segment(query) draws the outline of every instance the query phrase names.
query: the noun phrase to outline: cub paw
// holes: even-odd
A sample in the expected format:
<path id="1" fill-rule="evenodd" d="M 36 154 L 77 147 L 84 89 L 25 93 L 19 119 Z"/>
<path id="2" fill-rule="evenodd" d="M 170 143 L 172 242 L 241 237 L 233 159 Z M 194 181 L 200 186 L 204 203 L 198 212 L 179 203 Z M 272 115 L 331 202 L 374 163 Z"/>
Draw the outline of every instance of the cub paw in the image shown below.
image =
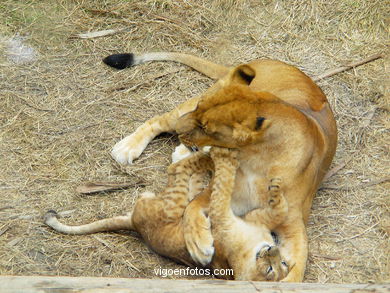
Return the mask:
<path id="1" fill-rule="evenodd" d="M 209 217 L 207 217 L 202 213 L 196 217 L 190 216 L 185 217 L 184 228 L 184 237 L 187 249 L 190 255 L 195 262 L 204 266 L 208 265 L 211 261 L 213 257 L 215 250 L 213 244 L 214 240 L 211 233 L 211 225 Z"/>
<path id="2" fill-rule="evenodd" d="M 269 196 L 268 204 L 272 207 L 273 207 L 279 204 L 281 200 L 281 196 L 282 197 L 280 185 L 281 185 L 281 179 L 279 178 L 274 178 L 270 180 L 270 185 L 268 186 Z"/>
<path id="3" fill-rule="evenodd" d="M 113 148 L 111 152 L 112 157 L 119 163 L 122 164 L 132 164 L 133 160 L 137 159 L 141 154 L 146 146 L 143 146 L 136 138 L 134 134 L 131 135 L 126 137 L 117 143 Z"/>

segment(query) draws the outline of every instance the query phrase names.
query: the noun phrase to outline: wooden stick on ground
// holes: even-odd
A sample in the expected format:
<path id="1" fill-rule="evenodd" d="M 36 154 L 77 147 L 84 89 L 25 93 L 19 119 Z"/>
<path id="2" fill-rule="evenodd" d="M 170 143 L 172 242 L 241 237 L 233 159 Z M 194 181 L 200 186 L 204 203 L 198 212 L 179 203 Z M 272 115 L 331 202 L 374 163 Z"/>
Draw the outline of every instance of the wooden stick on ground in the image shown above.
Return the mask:
<path id="1" fill-rule="evenodd" d="M 345 66 L 340 67 L 335 69 L 329 70 L 324 73 L 313 78 L 314 81 L 318 81 L 325 78 L 332 76 L 339 73 L 353 68 L 359 66 L 373 61 L 384 57 L 384 54 L 382 53 L 377 53 L 379 54 L 375 54 L 362 60 L 353 62 Z"/>
<path id="2" fill-rule="evenodd" d="M 139 180 L 136 182 L 128 182 L 124 183 L 110 182 L 86 182 L 80 185 L 76 188 L 76 192 L 84 194 L 87 194 L 99 192 L 104 192 L 127 188 L 145 184 L 143 180 Z"/>
<path id="3" fill-rule="evenodd" d="M 66 277 L 26 276 L 0 276 L 1 292 L 8 293 L 24 292 L 33 293 L 43 292 L 66 293 L 76 292 L 81 293 L 120 293 L 143 292 L 148 293 L 165 292 L 180 293 L 184 292 L 189 293 L 205 292 L 222 293 L 255 293 L 259 292 L 268 293 L 278 292 L 289 293 L 325 293 L 329 292 L 336 293 L 351 293 L 353 292 L 366 293 L 374 292 L 379 293 L 388 293 L 390 288 L 390 284 L 338 284 L 296 283 L 258 282 L 238 281 L 231 281 L 210 279 L 208 280 L 190 280 L 158 279 L 109 278 L 85 277 Z"/>

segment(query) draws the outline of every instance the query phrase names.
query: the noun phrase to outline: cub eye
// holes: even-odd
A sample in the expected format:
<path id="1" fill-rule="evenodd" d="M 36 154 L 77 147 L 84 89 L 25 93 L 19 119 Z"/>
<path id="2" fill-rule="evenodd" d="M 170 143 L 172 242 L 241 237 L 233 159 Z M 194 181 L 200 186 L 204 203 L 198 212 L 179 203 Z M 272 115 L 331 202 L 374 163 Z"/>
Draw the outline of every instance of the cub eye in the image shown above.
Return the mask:
<path id="1" fill-rule="evenodd" d="M 267 269 L 266 273 L 268 274 L 272 272 L 273 271 L 273 267 L 271 266 L 270 265 Z"/>
<path id="2" fill-rule="evenodd" d="M 284 261 L 283 261 L 280 263 L 284 266 L 288 267 L 288 264 Z"/>

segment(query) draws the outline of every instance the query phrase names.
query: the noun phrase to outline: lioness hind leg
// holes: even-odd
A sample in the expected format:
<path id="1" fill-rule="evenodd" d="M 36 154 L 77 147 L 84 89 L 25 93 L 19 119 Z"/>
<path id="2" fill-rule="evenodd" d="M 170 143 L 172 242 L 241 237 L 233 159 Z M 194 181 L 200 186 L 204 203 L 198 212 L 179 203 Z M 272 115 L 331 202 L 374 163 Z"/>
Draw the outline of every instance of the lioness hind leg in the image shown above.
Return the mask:
<path id="1" fill-rule="evenodd" d="M 280 186 L 283 181 L 279 178 L 273 178 L 270 180 L 270 184 L 268 188 L 269 192 L 269 197 L 268 201 L 269 209 L 269 216 L 270 223 L 268 223 L 268 227 L 271 229 L 283 223 L 283 221 L 287 218 L 288 210 L 288 203 L 284 196 Z"/>
<path id="2" fill-rule="evenodd" d="M 284 222 L 286 220 L 288 212 L 288 203 L 284 196 L 281 188 L 282 180 L 279 178 L 271 178 L 268 188 L 268 197 L 266 206 L 264 208 L 260 208 L 253 210 L 245 215 L 244 219 L 247 221 L 266 225 L 268 229 L 272 230 L 273 229 Z"/>
<path id="3" fill-rule="evenodd" d="M 268 202 L 269 206 L 273 208 L 277 206 L 280 202 L 281 198 L 281 192 L 280 188 L 281 180 L 280 178 L 274 178 L 270 180 L 270 185 L 268 186 L 269 196 Z"/>

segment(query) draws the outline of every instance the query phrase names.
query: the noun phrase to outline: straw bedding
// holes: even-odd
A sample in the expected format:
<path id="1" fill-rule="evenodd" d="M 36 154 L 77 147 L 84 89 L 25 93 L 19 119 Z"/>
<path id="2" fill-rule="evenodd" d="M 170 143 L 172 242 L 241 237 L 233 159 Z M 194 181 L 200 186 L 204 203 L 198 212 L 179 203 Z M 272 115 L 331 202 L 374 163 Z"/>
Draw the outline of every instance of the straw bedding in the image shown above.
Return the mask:
<path id="1" fill-rule="evenodd" d="M 150 144 L 143 155 L 130 166 L 119 166 L 109 155 L 111 147 L 123 136 L 129 134 L 146 119 L 168 111 L 187 99 L 204 91 L 213 81 L 192 70 L 177 64 L 156 62 L 121 71 L 115 71 L 103 65 L 101 59 L 109 54 L 118 52 L 177 51 L 192 53 L 226 65 L 233 65 L 259 58 L 278 59 L 295 65 L 311 76 L 378 52 L 388 53 L 388 6 L 385 1 L 342 0 L 338 1 L 240 1 L 226 0 L 202 1 L 145 0 L 21 1 L 5 0 L 0 3 L 0 163 L 0 274 L 27 275 L 113 276 L 157 278 L 154 268 L 182 268 L 171 261 L 158 256 L 147 248 L 134 233 L 103 233 L 85 236 L 60 235 L 42 224 L 42 216 L 45 211 L 53 208 L 62 213 L 67 223 L 78 223 L 125 213 L 130 210 L 140 193 L 145 190 L 159 191 L 166 182 L 165 170 L 170 160 L 170 153 L 179 141 L 172 135 L 161 136 Z M 305 281 L 344 283 L 389 281 L 389 245 L 390 223 L 389 200 L 389 99 L 385 80 L 389 73 L 388 57 L 320 81 L 334 110 L 339 129 L 339 144 L 333 166 L 338 170 L 324 182 L 315 199 L 308 227 L 310 251 Z M 84 181 L 140 182 L 127 190 L 81 196 L 74 189 Z M 80 39 L 77 34 L 108 29 L 120 30 L 113 34 L 98 38 Z M 194 278 L 190 276 L 169 276 L 173 278 Z"/>

